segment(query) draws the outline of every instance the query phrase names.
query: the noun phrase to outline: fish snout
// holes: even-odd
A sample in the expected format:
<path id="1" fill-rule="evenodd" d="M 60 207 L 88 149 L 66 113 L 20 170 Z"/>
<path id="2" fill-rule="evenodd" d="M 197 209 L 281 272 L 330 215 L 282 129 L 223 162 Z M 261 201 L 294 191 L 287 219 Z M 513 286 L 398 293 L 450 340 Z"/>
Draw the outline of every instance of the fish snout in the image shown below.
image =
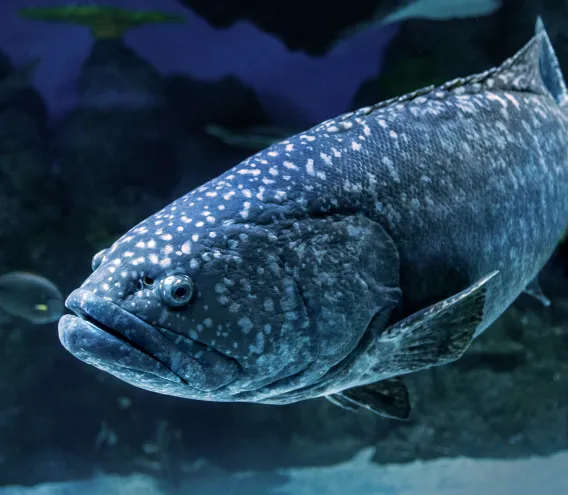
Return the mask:
<path id="1" fill-rule="evenodd" d="M 70 352 L 80 359 L 107 371 L 111 368 L 122 366 L 158 375 L 162 378 L 193 390 L 185 394 L 174 394 L 191 396 L 200 391 L 206 393 L 216 390 L 233 381 L 238 371 L 230 361 L 223 366 L 213 367 L 224 373 L 212 373 L 210 363 L 201 361 L 181 347 L 161 329 L 155 327 L 111 301 L 101 297 L 86 289 L 80 288 L 71 293 L 65 303 L 67 308 L 74 312 L 76 316 L 67 315 L 59 321 L 59 336 L 62 343 Z M 216 364 L 221 365 L 220 360 L 216 360 Z"/>

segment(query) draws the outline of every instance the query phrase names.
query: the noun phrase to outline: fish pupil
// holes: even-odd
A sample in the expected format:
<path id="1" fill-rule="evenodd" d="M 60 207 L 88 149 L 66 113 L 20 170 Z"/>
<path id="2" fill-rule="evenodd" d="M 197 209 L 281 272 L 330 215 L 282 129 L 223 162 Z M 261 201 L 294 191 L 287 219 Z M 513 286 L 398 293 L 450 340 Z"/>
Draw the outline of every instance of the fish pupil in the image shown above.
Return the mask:
<path id="1" fill-rule="evenodd" d="M 179 299 L 183 299 L 187 294 L 187 289 L 186 289 L 182 287 L 179 287 L 175 289 L 174 293 L 174 297 L 178 298 Z"/>

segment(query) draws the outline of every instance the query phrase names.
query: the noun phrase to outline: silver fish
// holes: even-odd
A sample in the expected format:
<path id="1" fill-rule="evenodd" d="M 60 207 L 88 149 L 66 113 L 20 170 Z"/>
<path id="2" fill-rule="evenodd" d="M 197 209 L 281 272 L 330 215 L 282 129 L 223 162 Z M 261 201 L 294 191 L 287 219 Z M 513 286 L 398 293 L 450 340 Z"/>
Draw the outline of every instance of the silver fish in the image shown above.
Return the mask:
<path id="1" fill-rule="evenodd" d="M 279 142 L 296 133 L 290 129 L 283 128 L 272 126 L 254 126 L 239 130 L 233 130 L 217 125 L 212 124 L 205 127 L 206 133 L 217 138 L 229 146 L 248 148 L 254 150 L 262 149 L 275 143 Z"/>
<path id="2" fill-rule="evenodd" d="M 18 316 L 36 324 L 43 324 L 58 321 L 65 310 L 63 297 L 58 288 L 49 280 L 36 274 L 24 272 L 11 272 L 0 276 L 0 307 L 12 316 Z"/>
<path id="3" fill-rule="evenodd" d="M 78 358 L 139 387 L 165 394 L 201 400 L 285 404 L 322 396 L 347 409 L 366 408 L 384 416 L 406 419 L 410 412 L 409 396 L 400 375 L 452 362 L 528 287 L 548 260 L 568 224 L 568 93 L 549 39 L 539 19 L 535 37 L 514 56 L 492 70 L 421 90 L 332 119 L 265 149 L 148 218 L 92 259 L 94 272 L 65 302 L 77 316 L 63 316 L 58 329 L 62 344 Z"/>
<path id="4" fill-rule="evenodd" d="M 383 1 L 380 3 L 376 13 L 370 20 L 357 23 L 348 27 L 339 36 L 338 41 L 351 37 L 372 27 L 407 21 L 413 19 L 424 19 L 434 21 L 483 17 L 493 14 L 502 7 L 502 0 L 413 0 L 404 2 L 397 8 L 385 16 Z"/>

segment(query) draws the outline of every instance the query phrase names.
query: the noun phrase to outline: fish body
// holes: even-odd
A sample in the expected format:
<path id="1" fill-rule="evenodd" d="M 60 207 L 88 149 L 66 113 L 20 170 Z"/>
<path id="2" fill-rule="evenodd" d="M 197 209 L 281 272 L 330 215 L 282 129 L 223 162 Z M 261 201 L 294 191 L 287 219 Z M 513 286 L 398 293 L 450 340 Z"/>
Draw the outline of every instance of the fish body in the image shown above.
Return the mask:
<path id="1" fill-rule="evenodd" d="M 75 314 L 61 319 L 59 328 L 62 344 L 79 358 L 137 386 L 165 394 L 204 400 L 282 404 L 323 396 L 348 409 L 366 408 L 390 417 L 408 417 L 408 396 L 400 375 L 457 360 L 473 338 L 483 332 L 533 280 L 552 253 L 568 224 L 568 118 L 566 89 L 550 42 L 540 20 L 535 37 L 517 54 L 497 68 L 345 114 L 267 148 L 146 219 L 93 259 L 94 273 L 66 301 Z"/>

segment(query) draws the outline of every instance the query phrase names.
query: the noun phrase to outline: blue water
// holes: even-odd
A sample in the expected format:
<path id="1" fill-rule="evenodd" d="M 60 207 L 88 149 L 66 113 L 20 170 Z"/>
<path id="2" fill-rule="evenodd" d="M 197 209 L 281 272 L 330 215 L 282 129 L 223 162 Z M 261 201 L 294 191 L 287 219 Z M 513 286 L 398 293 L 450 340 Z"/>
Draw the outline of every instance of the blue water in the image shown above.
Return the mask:
<path id="1" fill-rule="evenodd" d="M 38 326 L 0 311 L 0 495 L 511 495 L 558 495 L 568 493 L 568 367 L 568 304 L 566 248 L 563 244 L 541 279 L 553 303 L 549 309 L 522 299 L 454 365 L 409 378 L 415 411 L 408 424 L 386 421 L 366 412 L 353 414 L 319 400 L 283 407 L 192 402 L 145 392 L 78 361 L 60 346 L 56 324 Z M 91 3 L 84 0 L 0 0 L 0 91 L 6 55 L 14 66 L 5 70 L 12 75 L 31 62 L 39 61 L 30 81 L 0 105 L 0 274 L 21 269 L 46 276 L 68 295 L 90 272 L 91 256 L 137 222 L 175 198 L 236 164 L 255 150 L 226 145 L 205 132 L 207 125 L 218 122 L 244 133 L 251 124 L 301 129 L 349 110 L 355 99 L 386 93 L 488 68 L 519 48 L 531 36 L 535 14 L 529 0 L 509 5 L 492 17 L 452 23 L 418 20 L 388 25 L 375 24 L 341 41 L 319 58 L 287 49 L 283 42 L 246 20 L 218 29 L 176 0 L 107 0 L 110 5 L 136 9 L 157 9 L 185 16 L 185 23 L 142 27 L 125 33 L 123 56 L 128 57 L 141 80 L 120 73 L 120 88 L 100 75 L 117 66 L 103 61 L 86 77 L 85 63 L 97 45 L 86 27 L 27 20 L 17 15 L 20 7 Z M 568 61 L 563 34 L 568 8 L 549 5 L 544 14 L 563 66 Z M 89 78 L 101 85 L 85 91 L 79 84 Z M 227 76 L 234 76 L 233 85 L 217 84 Z"/>

